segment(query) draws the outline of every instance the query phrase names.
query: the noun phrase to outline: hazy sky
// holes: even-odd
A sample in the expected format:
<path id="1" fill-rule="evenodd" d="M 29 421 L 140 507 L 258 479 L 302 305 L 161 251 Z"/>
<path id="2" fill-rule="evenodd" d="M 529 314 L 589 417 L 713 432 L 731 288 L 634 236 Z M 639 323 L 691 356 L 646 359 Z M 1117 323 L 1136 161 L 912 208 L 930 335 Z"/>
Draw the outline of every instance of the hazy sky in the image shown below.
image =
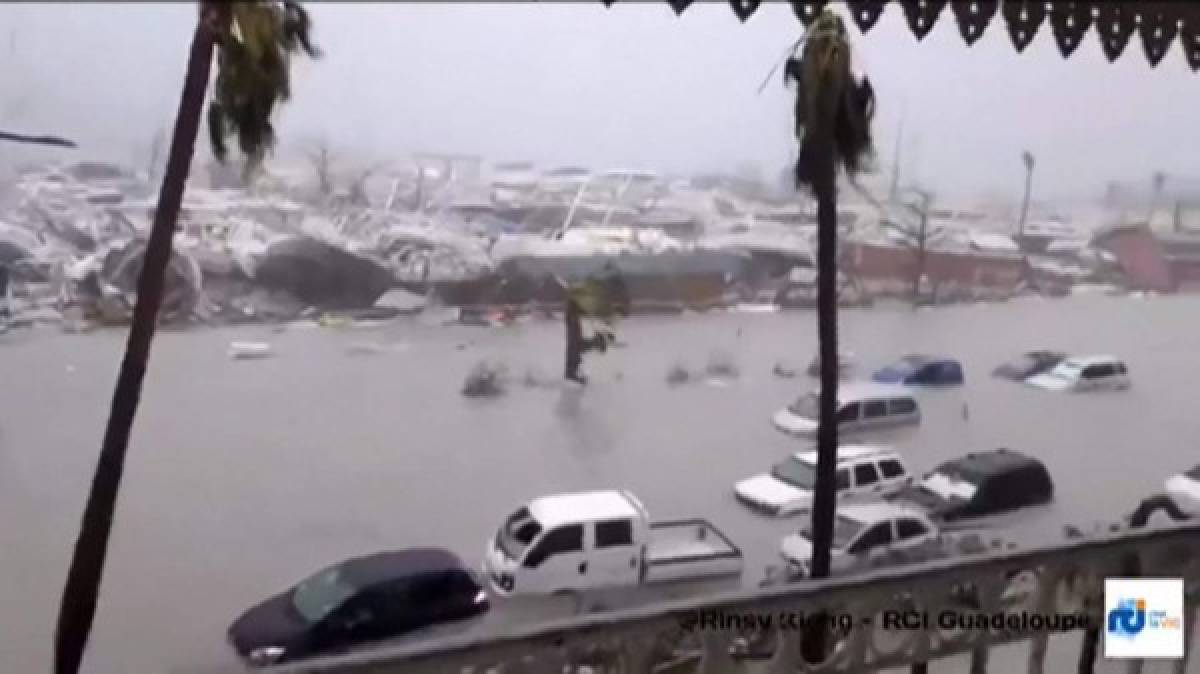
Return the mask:
<path id="1" fill-rule="evenodd" d="M 742 162 L 758 162 L 774 174 L 793 154 L 791 96 L 776 75 L 760 95 L 758 86 L 801 31 L 787 4 L 765 4 L 749 22 L 740 25 L 725 3 L 697 3 L 678 19 L 665 3 L 555 3 L 406 4 L 309 3 L 325 58 L 296 67 L 293 99 L 278 120 L 283 149 L 319 137 L 380 159 L 421 151 L 469 152 L 493 158 L 686 171 L 732 169 Z M 1150 69 L 1136 37 L 1116 64 L 1107 64 L 1092 33 L 1070 61 L 1060 58 L 1047 25 L 1024 54 L 1016 54 L 999 18 L 972 50 L 964 47 L 949 9 L 922 44 L 905 29 L 901 8 L 892 5 L 868 37 L 851 30 L 857 58 L 878 92 L 877 146 L 889 163 L 899 119 L 905 117 L 906 179 L 917 179 L 943 195 L 1019 194 L 1023 177 L 1019 153 L 1026 147 L 1038 156 L 1036 193 L 1098 195 L 1108 179 L 1142 180 L 1158 169 L 1174 175 L 1200 176 L 1200 143 L 1194 121 L 1200 108 L 1200 74 L 1189 73 L 1176 44 L 1157 69 Z M 86 144 L 82 154 L 128 159 L 174 116 L 196 7 L 190 3 L 117 5 L 108 3 L 4 5 L 0 10 L 0 125 L 68 135 Z"/>

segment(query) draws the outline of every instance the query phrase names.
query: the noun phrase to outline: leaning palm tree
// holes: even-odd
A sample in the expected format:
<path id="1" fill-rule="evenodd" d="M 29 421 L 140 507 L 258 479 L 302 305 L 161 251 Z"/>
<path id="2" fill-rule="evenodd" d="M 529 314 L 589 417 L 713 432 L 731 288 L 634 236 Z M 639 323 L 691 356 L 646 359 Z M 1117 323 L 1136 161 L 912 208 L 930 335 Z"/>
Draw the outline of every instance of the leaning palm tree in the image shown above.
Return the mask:
<path id="1" fill-rule="evenodd" d="M 63 592 L 56 635 L 55 674 L 77 674 L 92 626 L 125 458 L 162 299 L 165 269 L 172 252 L 173 237 L 201 120 L 215 46 L 218 58 L 218 73 L 213 103 L 208 112 L 214 155 L 224 159 L 226 137 L 235 136 L 246 157 L 248 170 L 255 169 L 275 140 L 269 118 L 276 104 L 288 98 L 288 62 L 290 55 L 301 49 L 313 57 L 316 53 L 308 38 L 310 26 L 306 12 L 292 0 L 229 3 L 205 0 L 199 5 L 200 15 L 194 31 L 180 103 L 151 231 L 147 242 L 130 332 L 111 404 L 107 426 Z"/>
<path id="2" fill-rule="evenodd" d="M 859 82 L 851 73 L 849 42 L 844 24 L 838 16 L 825 9 L 808 30 L 800 58 L 789 59 L 784 76 L 796 83 L 796 132 L 800 147 L 795 173 L 796 186 L 810 188 L 817 202 L 817 311 L 820 382 L 817 477 L 812 514 L 813 554 L 811 576 L 817 578 L 828 576 L 835 509 L 835 475 L 837 448 L 836 404 L 837 398 L 837 254 L 836 181 L 839 164 L 852 176 L 859 172 L 872 152 L 870 126 L 874 105 L 873 91 L 865 77 Z"/>

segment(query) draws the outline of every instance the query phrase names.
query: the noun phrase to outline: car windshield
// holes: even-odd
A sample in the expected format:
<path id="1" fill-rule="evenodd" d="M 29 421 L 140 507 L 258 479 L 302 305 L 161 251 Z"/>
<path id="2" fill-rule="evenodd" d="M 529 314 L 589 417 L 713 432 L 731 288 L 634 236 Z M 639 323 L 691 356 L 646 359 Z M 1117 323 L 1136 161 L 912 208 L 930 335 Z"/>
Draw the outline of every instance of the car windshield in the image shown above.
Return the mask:
<path id="1" fill-rule="evenodd" d="M 817 419 L 819 415 L 819 399 L 817 393 L 809 393 L 800 397 L 788 407 L 789 412 L 796 416 L 811 419 Z"/>
<path id="2" fill-rule="evenodd" d="M 815 484 L 815 465 L 792 456 L 774 465 L 771 471 L 773 477 L 794 487 L 807 490 L 811 490 Z"/>
<path id="3" fill-rule="evenodd" d="M 1184 473 L 1187 477 L 1193 480 L 1200 481 L 1200 465 L 1198 465 Z"/>
<path id="4" fill-rule="evenodd" d="M 298 613 L 310 623 L 317 623 L 340 606 L 357 591 L 356 587 L 346 579 L 340 567 L 335 567 L 321 572 L 300 583 L 292 593 L 292 602 Z"/>
<path id="5" fill-rule="evenodd" d="M 511 560 L 520 560 L 525 550 L 543 529 L 527 508 L 523 507 L 511 515 L 499 532 L 496 539 L 497 544 Z"/>
<path id="6" fill-rule="evenodd" d="M 839 514 L 835 517 L 832 546 L 836 549 L 845 549 L 857 536 L 864 526 L 862 522 Z M 800 535 L 811 541 L 812 537 L 811 529 L 808 526 L 800 530 Z"/>

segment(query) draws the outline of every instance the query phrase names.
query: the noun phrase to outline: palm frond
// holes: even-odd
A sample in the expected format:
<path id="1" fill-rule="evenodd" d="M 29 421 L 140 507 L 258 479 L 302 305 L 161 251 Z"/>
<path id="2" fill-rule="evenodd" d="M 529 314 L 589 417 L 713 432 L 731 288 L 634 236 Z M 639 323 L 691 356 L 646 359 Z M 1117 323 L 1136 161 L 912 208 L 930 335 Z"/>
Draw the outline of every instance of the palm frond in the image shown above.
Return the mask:
<path id="1" fill-rule="evenodd" d="M 275 134 L 271 119 L 276 106 L 290 98 L 290 55 L 301 51 L 314 59 L 321 54 L 311 41 L 311 20 L 302 6 L 291 0 L 254 0 L 217 5 L 215 25 L 218 47 L 218 70 L 212 103 L 209 108 L 209 130 L 214 156 L 223 161 L 227 154 L 227 138 L 233 136 L 246 159 L 245 174 L 249 175 L 257 169 L 275 144 Z"/>
<path id="2" fill-rule="evenodd" d="M 803 49 L 799 58 L 790 58 L 784 68 L 785 81 L 795 82 L 797 88 L 795 108 L 796 134 L 801 146 L 796 166 L 797 186 L 812 185 L 820 158 L 815 156 L 817 141 L 831 143 L 836 164 L 840 164 L 851 176 L 865 169 L 873 152 L 870 125 L 874 112 L 874 93 L 868 79 L 857 81 L 850 71 L 850 47 L 844 22 L 835 14 L 827 10 L 813 23 L 804 39 Z"/>

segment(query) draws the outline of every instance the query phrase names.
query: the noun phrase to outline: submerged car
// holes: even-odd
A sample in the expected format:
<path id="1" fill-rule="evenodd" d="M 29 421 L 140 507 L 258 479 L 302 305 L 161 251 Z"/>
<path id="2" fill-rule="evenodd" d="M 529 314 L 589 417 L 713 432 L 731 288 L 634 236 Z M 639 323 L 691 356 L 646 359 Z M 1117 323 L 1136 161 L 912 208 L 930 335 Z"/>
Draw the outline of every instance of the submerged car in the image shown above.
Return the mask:
<path id="1" fill-rule="evenodd" d="M 1173 476 L 1166 481 L 1164 486 L 1166 494 L 1180 511 L 1190 517 L 1200 516 L 1200 463 L 1186 471 Z"/>
<path id="2" fill-rule="evenodd" d="M 1125 363 L 1116 357 L 1107 355 L 1094 355 L 1092 356 L 1073 356 L 1063 361 L 1049 371 L 1029 378 L 1026 383 L 1045 390 L 1078 392 L 1116 390 L 1122 390 L 1130 388 L 1130 381 Z"/>
<path id="3" fill-rule="evenodd" d="M 811 509 L 816 479 L 817 451 L 810 450 L 796 453 L 773 466 L 771 471 L 738 482 L 734 487 L 735 497 L 752 509 L 772 515 L 782 516 L 805 512 Z M 898 453 L 891 448 L 860 445 L 842 445 L 838 450 L 835 478 L 838 501 L 875 500 L 893 493 L 912 482 L 912 477 Z"/>
<path id="4" fill-rule="evenodd" d="M 845 377 L 851 373 L 854 368 L 855 355 L 851 352 L 845 351 L 839 351 L 837 368 L 839 377 Z M 806 369 L 806 373 L 811 377 L 820 377 L 820 357 L 817 353 L 810 362 Z"/>
<path id="5" fill-rule="evenodd" d="M 919 484 L 900 490 L 894 498 L 897 502 L 915 505 L 944 527 L 957 523 L 965 525 L 979 524 L 980 519 L 1051 502 L 1054 496 L 1054 487 L 1048 471 L 1041 461 L 1016 451 L 1001 448 L 989 451 L 974 453 L 942 463 L 924 477 Z"/>
<path id="6" fill-rule="evenodd" d="M 873 503 L 840 507 L 835 518 L 830 558 L 830 570 L 835 573 L 840 573 L 893 554 L 921 547 L 939 539 L 938 526 L 919 510 L 893 503 Z M 813 545 L 810 531 L 807 527 L 784 538 L 779 551 L 788 565 L 791 577 L 800 578 L 809 577 Z"/>
<path id="7" fill-rule="evenodd" d="M 342 650 L 358 644 L 393 637 L 436 624 L 462 620 L 483 614 L 489 609 L 488 596 L 472 573 L 467 570 L 456 555 L 441 548 L 411 548 L 350 559 L 325 569 L 285 591 L 246 611 L 228 630 L 228 639 L 238 654 L 253 666 L 265 666 Z"/>
<path id="8" fill-rule="evenodd" d="M 964 381 L 963 368 L 957 360 L 946 358 L 922 355 L 908 355 L 898 361 L 875 372 L 872 377 L 874 381 L 887 384 L 896 384 L 908 386 L 950 386 L 961 385 Z"/>
<path id="9" fill-rule="evenodd" d="M 837 421 L 840 432 L 856 432 L 909 424 L 920 424 L 921 414 L 916 401 L 911 392 L 902 387 L 860 382 L 849 382 L 838 387 Z M 777 429 L 788 434 L 809 437 L 816 434 L 819 415 L 819 392 L 811 392 L 801 396 L 790 405 L 776 412 L 772 420 Z"/>
<path id="10" fill-rule="evenodd" d="M 1041 350 L 1026 352 L 1016 359 L 1001 364 L 992 371 L 992 376 L 998 377 L 1015 381 L 1022 381 L 1050 370 L 1066 359 L 1066 354 L 1054 351 Z"/>

